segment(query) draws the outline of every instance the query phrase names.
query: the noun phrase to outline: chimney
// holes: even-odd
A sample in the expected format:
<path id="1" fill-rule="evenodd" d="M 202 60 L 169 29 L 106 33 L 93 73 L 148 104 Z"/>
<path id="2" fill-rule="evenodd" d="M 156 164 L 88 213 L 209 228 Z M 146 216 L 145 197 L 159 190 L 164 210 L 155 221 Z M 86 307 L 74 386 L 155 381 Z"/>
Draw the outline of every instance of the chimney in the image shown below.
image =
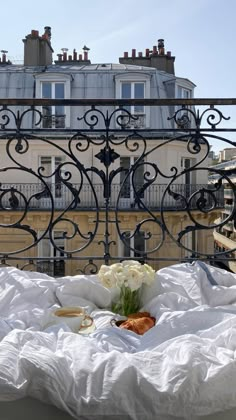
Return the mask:
<path id="1" fill-rule="evenodd" d="M 8 51 L 6 50 L 1 50 L 2 54 L 2 63 L 6 63 L 6 55 Z"/>
<path id="2" fill-rule="evenodd" d="M 36 30 L 32 30 L 30 34 L 26 36 L 23 40 L 24 44 L 24 66 L 46 66 L 52 64 L 52 58 L 53 50 L 51 44 L 51 29 L 48 25 L 44 29 L 44 34 L 41 36 L 39 36 L 39 32 Z"/>
<path id="3" fill-rule="evenodd" d="M 132 65 L 152 67 L 156 68 L 158 70 L 166 72 L 175 75 L 174 65 L 175 57 L 172 57 L 170 50 L 165 53 L 164 39 L 158 39 L 158 45 L 156 46 L 154 45 L 152 49 L 146 48 L 145 53 L 140 52 L 136 56 L 136 50 L 132 49 L 131 57 L 128 52 L 124 52 L 124 56 L 119 58 L 119 62 L 122 64 L 127 64 Z"/>
<path id="4" fill-rule="evenodd" d="M 62 48 L 62 54 L 57 54 L 58 60 L 55 60 L 55 64 L 58 65 L 66 64 L 69 65 L 87 65 L 91 64 L 91 62 L 88 57 L 88 53 L 90 49 L 85 45 L 84 44 L 83 50 L 83 54 L 78 54 L 76 50 L 77 49 L 73 49 L 73 54 L 69 54 L 68 52 L 68 48 Z"/>
<path id="5" fill-rule="evenodd" d="M 2 56 L 0 58 L 0 63 L 1 65 L 12 64 L 10 60 L 7 60 L 7 55 L 5 55 L 9 52 L 6 50 L 1 50 Z"/>

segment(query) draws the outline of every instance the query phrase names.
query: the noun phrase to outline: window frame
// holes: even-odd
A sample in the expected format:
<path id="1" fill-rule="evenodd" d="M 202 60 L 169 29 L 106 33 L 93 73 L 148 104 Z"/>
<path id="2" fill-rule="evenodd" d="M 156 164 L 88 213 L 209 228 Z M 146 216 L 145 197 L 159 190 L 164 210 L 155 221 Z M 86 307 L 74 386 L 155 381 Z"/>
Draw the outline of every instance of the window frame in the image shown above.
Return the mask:
<path id="1" fill-rule="evenodd" d="M 42 99 L 42 87 L 43 83 L 50 83 L 54 85 L 54 90 L 55 88 L 55 84 L 60 83 L 64 84 L 64 99 L 70 99 L 71 95 L 71 75 L 67 74 L 49 73 L 48 74 L 44 73 L 45 74 L 35 74 L 34 76 L 36 83 L 36 88 L 35 92 L 36 94 L 36 98 L 38 98 Z M 70 128 L 70 107 L 65 107 L 65 124 L 64 128 Z M 61 128 L 62 127 L 55 128 L 57 127 L 52 127 L 47 130 L 56 129 L 60 130 Z M 43 108 L 42 106 L 37 108 L 40 112 L 43 112 Z M 41 128 L 43 128 L 42 125 L 43 125 L 41 122 Z"/>
<path id="2" fill-rule="evenodd" d="M 121 190 L 121 200 L 126 200 L 129 204 L 134 203 L 135 197 L 134 191 L 131 179 L 132 175 L 127 178 L 127 179 L 124 185 L 125 187 L 123 193 Z M 128 168 L 124 168 L 129 170 L 133 167 L 135 163 L 139 158 L 138 156 L 128 155 L 122 154 L 120 157 L 120 167 L 123 167 L 122 163 L 122 159 L 129 159 L 129 163 Z M 140 162 L 144 165 L 142 167 L 141 165 L 142 171 L 142 175 L 143 181 L 142 179 L 142 184 L 138 185 L 140 188 L 144 181 L 145 163 L 144 159 Z M 120 172 L 120 187 L 121 187 L 123 183 L 123 179 L 127 176 L 123 173 L 125 172 Z M 140 198 L 144 198 L 144 194 L 143 196 Z"/>
<path id="3" fill-rule="evenodd" d="M 135 252 L 135 243 L 135 239 L 137 239 L 139 238 L 135 238 L 135 236 L 129 239 L 130 243 L 130 248 L 126 246 L 124 242 L 119 238 L 118 245 L 119 250 L 118 248 L 119 255 L 123 255 L 123 258 L 135 258 L 143 256 L 144 257 L 146 253 L 146 242 L 144 238 L 146 233 L 144 229 L 143 231 L 140 232 L 143 237 L 143 249 L 142 254 L 137 252 L 138 251 Z M 127 228 L 126 230 L 124 229 L 122 233 L 126 233 L 126 231 L 129 235 L 133 235 L 134 231 Z M 129 255 L 124 255 L 126 254 L 125 251 L 129 251 Z"/>
<path id="4" fill-rule="evenodd" d="M 43 265 L 44 267 L 45 262 L 48 264 L 48 268 L 52 270 L 51 275 L 55 277 L 61 276 L 65 275 L 65 260 L 60 258 L 64 256 L 64 252 L 66 244 L 66 240 L 63 236 L 64 231 L 57 230 L 52 232 L 52 236 L 56 246 L 61 249 L 61 251 L 55 247 L 54 247 L 49 238 L 49 234 L 48 233 L 42 238 L 43 233 L 45 232 L 41 230 L 38 230 L 38 234 L 42 239 L 40 240 L 37 247 L 37 253 L 39 258 L 49 258 L 44 262 L 44 260 L 40 260 L 36 263 L 39 270 Z M 49 251 L 50 256 L 45 255 L 45 250 Z M 57 273 L 58 269 L 60 271 Z M 58 237 L 56 236 L 61 235 Z"/>
<path id="5" fill-rule="evenodd" d="M 142 72 L 127 72 L 123 73 L 117 74 L 115 76 L 115 95 L 116 99 L 124 99 L 121 97 L 122 91 L 122 83 L 133 83 L 133 85 L 136 83 L 144 83 L 144 99 L 148 99 L 150 98 L 151 86 L 151 74 L 146 73 Z M 143 128 L 149 128 L 150 126 L 150 107 L 146 106 L 145 108 L 144 106 L 143 112 L 136 112 L 132 112 L 132 110 L 134 111 L 134 106 L 132 106 L 131 109 L 131 114 L 135 116 L 140 116 L 144 115 L 145 119 L 144 126 Z"/>
<path id="6" fill-rule="evenodd" d="M 54 156 L 44 154 L 43 155 L 39 155 L 39 167 L 44 167 L 45 163 L 43 161 L 44 159 L 48 159 L 48 163 L 50 160 L 50 173 L 54 173 L 57 167 L 65 162 L 65 157 L 61 155 L 52 155 Z M 50 177 L 48 181 L 47 182 L 47 178 L 45 178 L 45 181 L 48 185 L 52 194 L 54 199 L 61 200 L 63 195 L 63 184 L 61 180 L 57 182 L 56 180 L 56 176 L 55 174 Z M 61 160 L 57 166 L 57 160 Z"/>

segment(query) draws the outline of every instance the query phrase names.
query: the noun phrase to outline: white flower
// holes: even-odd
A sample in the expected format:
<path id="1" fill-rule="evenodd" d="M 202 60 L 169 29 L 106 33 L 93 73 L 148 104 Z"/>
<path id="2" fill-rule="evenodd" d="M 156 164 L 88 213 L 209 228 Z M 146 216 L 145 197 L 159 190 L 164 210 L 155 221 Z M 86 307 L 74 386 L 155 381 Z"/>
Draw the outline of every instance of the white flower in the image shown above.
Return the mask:
<path id="1" fill-rule="evenodd" d="M 141 263 L 135 260 L 124 260 L 122 263 L 123 266 L 137 266 L 141 267 Z"/>
<path id="2" fill-rule="evenodd" d="M 150 284 L 154 281 L 155 275 L 155 271 L 152 267 L 147 264 L 141 265 L 144 276 L 143 282 L 148 285 L 152 285 Z"/>
<path id="3" fill-rule="evenodd" d="M 114 276 L 114 274 L 110 266 L 102 265 L 98 273 L 98 276 L 100 280 L 104 287 L 109 288 L 111 288 L 115 286 L 116 284 L 116 280 Z"/>
<path id="4" fill-rule="evenodd" d="M 123 284 L 125 284 L 126 280 L 124 269 L 122 263 L 115 263 L 117 264 L 113 264 L 111 267 L 115 280 L 117 288 L 118 287 L 122 287 Z"/>
<path id="5" fill-rule="evenodd" d="M 123 286 L 128 287 L 133 291 L 137 290 L 141 287 L 143 283 L 149 285 L 153 282 L 155 275 L 155 271 L 147 264 L 143 264 L 143 266 L 140 262 L 133 260 L 125 260 L 124 262 L 112 264 L 111 266 L 102 265 L 99 271 L 98 276 L 103 285 L 107 288 L 117 287 L 122 288 Z"/>
<path id="6" fill-rule="evenodd" d="M 128 265 L 124 267 L 125 275 L 127 281 L 127 285 L 132 291 L 136 290 L 140 288 L 143 282 L 143 272 L 141 271 L 139 266 L 135 265 L 132 265 L 128 266 Z"/>

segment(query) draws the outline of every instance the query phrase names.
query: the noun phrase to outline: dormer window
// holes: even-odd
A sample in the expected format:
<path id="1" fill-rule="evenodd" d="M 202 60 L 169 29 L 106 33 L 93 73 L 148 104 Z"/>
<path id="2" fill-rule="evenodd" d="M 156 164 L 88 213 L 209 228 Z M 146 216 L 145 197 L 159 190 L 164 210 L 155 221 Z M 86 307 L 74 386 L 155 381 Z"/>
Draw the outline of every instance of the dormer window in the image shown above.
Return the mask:
<path id="1" fill-rule="evenodd" d="M 65 111 L 65 107 L 62 105 L 58 105 L 54 106 L 43 106 L 42 109 L 43 118 L 42 123 L 42 128 L 65 128 L 65 118 L 66 116 Z M 41 97 L 44 99 L 65 99 L 65 84 L 61 82 L 41 82 L 41 89 L 42 93 Z"/>
<path id="2" fill-rule="evenodd" d="M 180 78 L 176 78 L 176 98 L 181 99 L 189 99 L 193 98 L 194 90 L 195 85 L 189 80 L 188 79 Z M 192 121 L 192 117 L 190 112 L 187 111 L 187 109 L 192 109 L 192 107 L 187 105 L 183 104 L 186 109 L 184 109 L 180 112 L 178 112 L 177 119 L 178 122 L 176 127 L 186 129 L 191 128 Z M 176 111 L 182 109 L 182 106 L 176 106 Z"/>
<path id="3" fill-rule="evenodd" d="M 116 90 L 116 99 L 143 99 L 150 98 L 150 74 L 138 73 L 133 73 L 129 73 L 119 74 L 115 76 Z M 124 106 L 125 109 L 130 112 L 132 116 L 137 117 L 137 119 L 133 120 L 129 120 L 128 115 L 127 118 L 128 123 L 124 128 L 145 128 L 149 127 L 150 123 L 150 109 L 142 104 L 137 104 L 139 105 Z M 124 119 L 123 120 L 124 124 L 126 121 L 126 114 L 127 113 L 123 112 Z"/>
<path id="4" fill-rule="evenodd" d="M 44 99 L 70 99 L 70 88 L 71 76 L 66 74 L 58 74 L 52 73 L 44 74 L 35 74 L 36 84 L 36 97 Z M 45 129 L 61 129 L 70 127 L 70 107 L 66 107 L 62 104 L 60 105 L 45 105 L 39 108 L 42 114 L 42 118 L 41 127 Z"/>

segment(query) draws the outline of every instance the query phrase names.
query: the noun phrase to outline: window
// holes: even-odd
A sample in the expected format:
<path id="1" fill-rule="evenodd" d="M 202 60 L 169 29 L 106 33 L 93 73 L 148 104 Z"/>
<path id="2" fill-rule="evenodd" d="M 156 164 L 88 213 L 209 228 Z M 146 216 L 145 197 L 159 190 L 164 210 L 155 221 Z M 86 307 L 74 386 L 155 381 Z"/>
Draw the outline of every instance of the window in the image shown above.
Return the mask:
<path id="1" fill-rule="evenodd" d="M 45 177 L 44 179 L 48 186 L 54 198 L 61 198 L 62 196 L 62 183 L 61 179 L 62 175 L 62 170 L 58 171 L 56 171 L 59 165 L 60 165 L 64 162 L 64 158 L 60 156 L 44 156 L 40 157 L 40 167 L 43 167 L 44 169 L 42 172 L 42 176 Z"/>
<path id="2" fill-rule="evenodd" d="M 191 170 L 191 169 L 196 163 L 196 159 L 194 158 L 183 157 L 182 159 L 181 157 L 181 164 L 182 170 L 186 171 L 185 172 L 183 176 L 183 181 L 182 186 L 184 190 L 184 195 L 186 199 L 190 197 L 193 192 L 195 191 L 196 179 L 196 171 Z M 191 203 L 193 206 L 193 201 Z"/>
<path id="3" fill-rule="evenodd" d="M 192 97 L 192 93 L 190 89 L 187 89 L 180 86 L 177 87 L 178 94 L 177 96 L 178 98 L 189 99 Z"/>
<path id="4" fill-rule="evenodd" d="M 133 257 L 140 257 L 145 256 L 145 232 L 141 231 L 137 233 L 133 236 L 133 232 L 127 231 L 125 233 L 125 242 L 121 241 L 120 242 L 121 251 L 120 256 L 121 254 L 124 258 Z"/>
<path id="5" fill-rule="evenodd" d="M 121 82 L 121 99 L 144 99 L 145 97 L 145 83 L 143 82 Z M 132 114 L 143 114 L 144 112 L 144 106 L 142 105 L 134 105 L 130 106 L 126 106 L 125 108 Z"/>
<path id="6" fill-rule="evenodd" d="M 64 239 L 63 232 L 59 231 L 55 231 L 57 232 L 53 232 L 53 240 L 57 248 L 54 247 L 50 240 L 49 236 L 47 234 L 38 244 L 38 256 L 41 257 L 48 258 L 48 260 L 38 261 L 37 264 L 37 271 L 45 273 L 54 277 L 63 276 L 65 275 L 65 263 L 64 259 L 60 259 L 64 254 Z M 42 232 L 39 232 L 39 237 L 42 237 Z"/>
<path id="7" fill-rule="evenodd" d="M 150 98 L 150 84 L 151 74 L 140 72 L 125 72 L 127 73 L 117 74 L 115 77 L 116 99 L 143 99 Z M 146 107 L 142 104 L 137 105 L 127 106 L 123 107 L 128 111 L 135 117 L 138 119 L 133 120 L 128 117 L 125 112 L 123 113 L 124 117 L 123 122 L 126 128 L 144 128 L 150 126 L 150 107 Z"/>
<path id="8" fill-rule="evenodd" d="M 181 78 L 176 78 L 176 88 L 175 95 L 176 93 L 176 98 L 181 99 L 191 99 L 193 96 L 193 91 L 195 86 L 190 80 Z M 180 128 L 187 129 L 191 127 L 192 120 L 190 112 L 187 111 L 183 109 L 181 112 L 178 112 L 177 119 L 177 124 L 178 128 Z M 181 110 L 183 106 L 177 106 L 175 111 Z M 186 106 L 185 104 L 185 108 L 191 109 L 192 107 L 190 106 Z"/>
<path id="9" fill-rule="evenodd" d="M 126 199 L 127 199 L 127 206 L 134 205 L 135 200 L 135 196 L 134 187 L 137 193 L 143 184 L 144 180 L 143 175 L 144 177 L 144 165 L 138 166 L 134 173 L 133 171 L 130 176 L 127 177 L 127 173 L 137 160 L 134 156 L 129 157 L 125 156 L 120 158 L 120 165 L 124 170 L 120 174 L 121 195 L 122 199 Z M 132 183 L 132 178 L 133 176 L 134 189 Z M 122 204 L 125 204 L 123 200 Z M 143 197 L 143 194 L 140 195 Z"/>
<path id="10" fill-rule="evenodd" d="M 70 99 L 70 90 L 71 76 L 67 74 L 61 74 L 51 73 L 49 74 L 45 73 L 35 75 L 36 85 L 36 97 L 44 99 Z M 50 106 L 46 105 L 39 108 L 42 113 L 42 120 L 41 127 L 47 129 L 61 129 L 70 127 L 70 107 L 66 107 L 62 105 Z"/>
<path id="11" fill-rule="evenodd" d="M 43 117 L 42 128 L 65 128 L 65 107 L 62 105 L 58 105 L 54 106 L 43 106 L 42 111 Z M 42 92 L 41 97 L 44 99 L 65 99 L 65 87 L 64 83 L 58 82 L 59 83 L 51 82 L 42 82 L 41 85 Z"/>

